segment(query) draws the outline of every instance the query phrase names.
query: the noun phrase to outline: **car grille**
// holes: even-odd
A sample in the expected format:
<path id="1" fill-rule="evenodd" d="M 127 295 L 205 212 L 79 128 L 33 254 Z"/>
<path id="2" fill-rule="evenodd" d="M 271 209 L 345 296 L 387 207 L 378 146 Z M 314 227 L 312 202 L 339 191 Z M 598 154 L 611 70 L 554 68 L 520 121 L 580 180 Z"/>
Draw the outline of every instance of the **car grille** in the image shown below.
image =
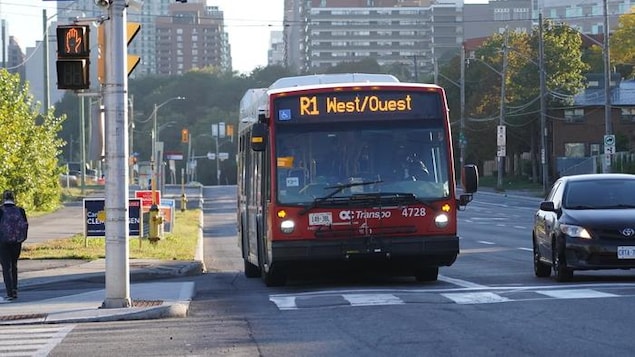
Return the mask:
<path id="1" fill-rule="evenodd" d="M 629 236 L 624 234 L 625 229 L 623 228 L 621 229 L 595 229 L 594 232 L 595 236 L 596 236 L 603 240 L 620 241 L 631 242 L 635 243 L 635 232 Z M 628 230 L 626 233 L 629 234 Z"/>

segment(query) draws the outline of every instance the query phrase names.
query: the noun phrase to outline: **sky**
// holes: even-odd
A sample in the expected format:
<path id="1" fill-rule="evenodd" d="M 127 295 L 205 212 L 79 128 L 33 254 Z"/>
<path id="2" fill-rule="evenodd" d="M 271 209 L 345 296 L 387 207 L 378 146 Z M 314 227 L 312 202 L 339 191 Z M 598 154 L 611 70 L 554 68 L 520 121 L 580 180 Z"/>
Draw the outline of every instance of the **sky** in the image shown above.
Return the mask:
<path id="1" fill-rule="evenodd" d="M 269 47 L 271 30 L 282 30 L 283 6 L 283 0 L 207 0 L 207 5 L 218 6 L 224 13 L 225 24 L 231 46 L 232 62 L 233 70 L 243 73 L 248 74 L 256 67 L 263 67 L 267 65 L 267 51 Z M 9 35 L 16 37 L 23 50 L 27 47 L 35 47 L 35 42 L 42 39 L 44 32 L 42 28 L 43 16 L 43 9 L 47 8 L 47 17 L 54 17 L 56 9 L 56 1 L 32 0 L 0 0 L 0 17 L 7 20 L 9 28 Z M 464 0 L 465 3 L 483 2 L 483 0 Z"/>
<path id="2" fill-rule="evenodd" d="M 243 73 L 248 74 L 256 67 L 267 65 L 267 52 L 269 47 L 271 30 L 282 30 L 283 6 L 283 0 L 208 0 L 207 5 L 218 6 L 224 13 L 225 27 L 228 34 L 231 48 L 233 70 Z M 0 0 L 0 17 L 8 21 L 9 35 L 15 37 L 25 53 L 25 47 L 35 47 L 36 41 L 43 39 L 43 10 L 47 8 L 47 17 L 55 16 L 56 8 L 56 2 L 39 0 Z"/>

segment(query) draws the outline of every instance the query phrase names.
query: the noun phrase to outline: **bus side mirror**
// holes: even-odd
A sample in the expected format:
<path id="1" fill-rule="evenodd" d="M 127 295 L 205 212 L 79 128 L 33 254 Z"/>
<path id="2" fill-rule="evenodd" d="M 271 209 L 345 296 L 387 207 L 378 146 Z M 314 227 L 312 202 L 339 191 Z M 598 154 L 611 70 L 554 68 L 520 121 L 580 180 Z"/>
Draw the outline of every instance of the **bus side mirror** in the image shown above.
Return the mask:
<path id="1" fill-rule="evenodd" d="M 479 179 L 477 166 L 473 164 L 469 164 L 462 167 L 461 181 L 464 193 L 472 194 L 477 191 L 478 187 L 478 179 Z"/>
<path id="2" fill-rule="evenodd" d="M 263 123 L 256 123 L 252 126 L 251 135 L 251 149 L 254 151 L 260 152 L 264 151 L 266 147 L 267 129 L 267 125 Z"/>

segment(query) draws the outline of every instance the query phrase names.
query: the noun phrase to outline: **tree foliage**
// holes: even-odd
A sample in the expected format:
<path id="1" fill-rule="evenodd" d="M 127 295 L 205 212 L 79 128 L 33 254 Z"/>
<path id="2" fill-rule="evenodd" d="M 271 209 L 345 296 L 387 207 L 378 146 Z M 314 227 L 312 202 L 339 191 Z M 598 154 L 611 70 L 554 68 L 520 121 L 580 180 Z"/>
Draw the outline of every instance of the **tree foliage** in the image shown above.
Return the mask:
<path id="1" fill-rule="evenodd" d="M 43 115 L 39 115 L 39 105 L 34 104 L 32 95 L 30 94 L 28 84 L 21 84 L 19 75 L 11 74 L 4 69 L 0 69 L 0 129 L 2 136 L 0 143 L 0 188 L 15 190 L 19 204 L 30 210 L 50 210 L 59 204 L 61 191 L 57 158 L 60 152 L 63 142 L 58 136 L 64 117 L 55 117 L 51 110 Z"/>
<path id="2" fill-rule="evenodd" d="M 466 162 L 481 162 L 495 158 L 497 147 L 496 128 L 502 121 L 507 130 L 507 157 L 526 152 L 531 152 L 538 162 L 536 143 L 539 142 L 540 112 L 539 29 L 535 28 L 531 33 L 513 32 L 492 35 L 475 53 L 473 58 L 467 60 L 465 83 L 466 96 L 464 129 L 468 143 Z M 543 25 L 544 51 L 544 64 L 546 81 L 547 103 L 549 107 L 566 105 L 574 95 L 584 88 L 584 74 L 589 68 L 582 60 L 580 34 L 567 25 L 547 21 Z M 444 78 L 457 78 L 456 83 L 460 82 L 459 68 L 460 60 L 454 60 L 444 67 L 441 85 L 447 88 L 453 124 L 460 120 L 459 115 L 458 89 Z M 505 107 L 503 119 L 499 116 L 503 94 L 501 88 L 503 76 L 505 81 L 504 102 Z M 507 62 L 503 69 L 503 57 L 505 53 Z"/>
<path id="3" fill-rule="evenodd" d="M 633 69 L 635 65 L 635 15 L 632 10 L 628 13 L 619 16 L 617 29 L 613 33 L 610 38 L 610 59 L 612 63 L 616 65 L 623 76 L 631 78 L 634 76 Z"/>

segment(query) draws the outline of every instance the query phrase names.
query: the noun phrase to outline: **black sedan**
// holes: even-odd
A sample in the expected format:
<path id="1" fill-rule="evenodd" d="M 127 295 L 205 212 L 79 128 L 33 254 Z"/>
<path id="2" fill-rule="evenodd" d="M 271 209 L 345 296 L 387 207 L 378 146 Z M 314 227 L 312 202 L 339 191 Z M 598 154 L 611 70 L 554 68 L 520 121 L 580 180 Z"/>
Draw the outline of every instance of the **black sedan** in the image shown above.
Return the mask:
<path id="1" fill-rule="evenodd" d="M 627 269 L 635 268 L 635 175 L 623 174 L 588 174 L 562 177 L 555 182 L 545 201 L 541 202 L 539 210 L 535 213 L 533 232 L 533 260 L 535 275 L 539 277 L 550 277 L 552 268 L 557 281 L 568 281 L 572 279 L 574 270 Z"/>

